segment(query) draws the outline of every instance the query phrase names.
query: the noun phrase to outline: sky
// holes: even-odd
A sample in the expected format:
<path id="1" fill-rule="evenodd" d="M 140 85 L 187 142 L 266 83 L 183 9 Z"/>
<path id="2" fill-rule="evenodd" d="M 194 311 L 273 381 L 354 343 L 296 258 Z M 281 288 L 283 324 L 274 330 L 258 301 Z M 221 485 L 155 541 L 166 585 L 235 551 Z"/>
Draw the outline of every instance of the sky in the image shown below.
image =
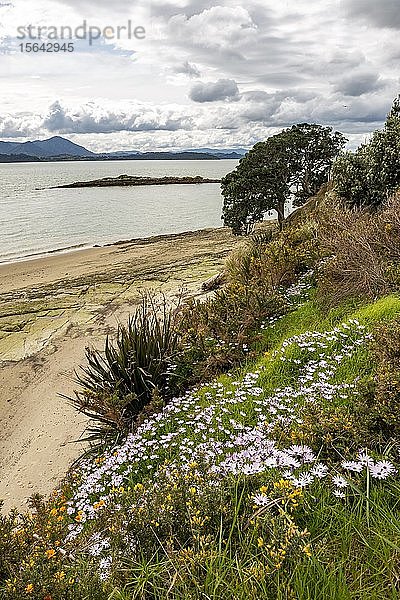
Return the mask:
<path id="1" fill-rule="evenodd" d="M 233 0 L 0 0 L 0 140 L 23 141 L 61 135 L 96 152 L 123 150 L 177 150 L 193 148 L 246 148 L 295 123 L 311 122 L 329 126 L 347 135 L 350 149 L 365 141 L 373 130 L 382 126 L 393 99 L 399 93 L 400 33 L 400 13 L 397 0 L 250 0 L 240 2 Z M 40 44 L 73 43 L 73 52 L 26 52 L 26 42 Z M 79 38 L 92 26 L 95 39 L 75 39 L 76 27 Z M 61 27 L 72 29 L 72 39 L 60 40 Z M 109 28 L 128 27 L 129 20 L 131 33 L 122 28 L 118 37 Z M 39 26 L 48 29 L 37 39 Z M 29 24 L 32 38 L 27 37 Z"/>

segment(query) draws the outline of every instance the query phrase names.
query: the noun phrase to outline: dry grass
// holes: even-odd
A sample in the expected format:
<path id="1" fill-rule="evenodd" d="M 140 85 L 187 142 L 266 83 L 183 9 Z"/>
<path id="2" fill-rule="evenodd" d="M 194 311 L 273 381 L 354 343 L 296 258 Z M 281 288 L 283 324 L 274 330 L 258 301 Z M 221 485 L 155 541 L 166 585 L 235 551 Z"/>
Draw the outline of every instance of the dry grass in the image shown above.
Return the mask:
<path id="1" fill-rule="evenodd" d="M 272 293 L 285 286 L 292 284 L 297 278 L 299 274 L 303 273 L 313 266 L 317 258 L 316 231 L 313 223 L 310 221 L 297 224 L 289 227 L 280 232 L 271 230 L 257 233 L 252 236 L 230 255 L 226 262 L 226 273 L 228 282 L 257 289 L 261 285 Z"/>
<path id="2" fill-rule="evenodd" d="M 319 296 L 331 305 L 335 305 L 347 298 L 365 298 L 372 299 L 397 290 L 400 284 L 400 194 L 388 201 L 379 212 L 373 213 L 349 210 L 337 204 L 327 204 L 318 211 L 317 218 L 321 250 L 327 258 L 320 270 L 319 285 Z"/>

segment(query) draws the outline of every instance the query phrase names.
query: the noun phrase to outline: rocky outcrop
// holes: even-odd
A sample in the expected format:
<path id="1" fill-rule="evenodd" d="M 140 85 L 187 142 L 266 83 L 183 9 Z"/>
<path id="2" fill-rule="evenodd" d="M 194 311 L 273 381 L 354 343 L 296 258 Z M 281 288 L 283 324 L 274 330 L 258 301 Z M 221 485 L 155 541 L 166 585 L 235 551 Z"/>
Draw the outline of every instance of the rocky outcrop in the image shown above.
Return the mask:
<path id="1" fill-rule="evenodd" d="M 214 179 L 204 178 L 200 176 L 190 177 L 174 177 L 168 176 L 159 178 L 157 177 L 144 177 L 136 176 L 122 175 L 114 178 L 110 177 L 94 180 L 61 185 L 50 189 L 67 188 L 100 187 L 107 187 L 120 186 L 118 187 L 131 186 L 158 185 L 183 184 L 195 184 L 220 183 L 221 179 Z"/>

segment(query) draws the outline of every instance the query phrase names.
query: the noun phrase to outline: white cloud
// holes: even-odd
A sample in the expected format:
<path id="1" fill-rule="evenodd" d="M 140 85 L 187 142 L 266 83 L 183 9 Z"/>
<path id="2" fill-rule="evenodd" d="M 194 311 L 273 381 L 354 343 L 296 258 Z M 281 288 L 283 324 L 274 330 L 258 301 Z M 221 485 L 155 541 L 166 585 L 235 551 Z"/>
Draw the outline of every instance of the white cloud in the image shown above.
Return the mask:
<path id="1" fill-rule="evenodd" d="M 67 135 L 93 149 L 110 150 L 141 145 L 145 148 L 238 145 L 248 145 L 294 122 L 313 121 L 331 125 L 352 136 L 352 141 L 360 139 L 381 123 L 399 87 L 399 60 L 396 2 L 385 0 L 378 4 L 369 0 L 300 0 L 278 4 L 272 0 L 248 0 L 245 5 L 237 0 L 162 0 L 117 0 L 113 3 L 103 0 L 13 0 L 13 7 L 0 8 L 0 35 L 3 39 L 0 110 L 0 136 L 28 138 L 58 133 Z M 70 55 L 25 54 L 20 52 L 15 39 L 16 26 L 27 24 L 79 24 L 84 17 L 100 25 L 123 23 L 129 16 L 147 27 L 149 36 L 145 42 L 123 39 L 96 45 L 91 49 L 81 42 Z"/>

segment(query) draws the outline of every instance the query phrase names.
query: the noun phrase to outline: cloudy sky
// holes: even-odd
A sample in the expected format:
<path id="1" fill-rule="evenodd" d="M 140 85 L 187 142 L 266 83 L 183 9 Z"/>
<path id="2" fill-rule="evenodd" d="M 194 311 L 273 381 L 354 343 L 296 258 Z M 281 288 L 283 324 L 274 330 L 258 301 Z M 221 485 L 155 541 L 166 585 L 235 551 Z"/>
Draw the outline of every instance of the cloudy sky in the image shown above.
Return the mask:
<path id="1" fill-rule="evenodd" d="M 0 0 L 0 139 L 20 141 L 62 135 L 95 151 L 177 149 L 200 147 L 230 148 L 250 146 L 289 125 L 306 121 L 329 125 L 348 135 L 351 148 L 366 138 L 371 131 L 382 125 L 393 98 L 399 93 L 400 33 L 400 12 L 397 0 L 261 0 L 152 0 Z M 54 28 L 87 26 L 103 28 L 127 26 L 130 19 L 132 31 L 136 27 L 145 28 L 145 39 L 129 38 L 123 29 L 119 39 L 111 39 L 111 30 L 90 45 L 88 39 L 73 39 L 74 52 L 22 52 L 19 44 L 38 40 L 22 38 L 21 28 L 29 26 Z"/>

